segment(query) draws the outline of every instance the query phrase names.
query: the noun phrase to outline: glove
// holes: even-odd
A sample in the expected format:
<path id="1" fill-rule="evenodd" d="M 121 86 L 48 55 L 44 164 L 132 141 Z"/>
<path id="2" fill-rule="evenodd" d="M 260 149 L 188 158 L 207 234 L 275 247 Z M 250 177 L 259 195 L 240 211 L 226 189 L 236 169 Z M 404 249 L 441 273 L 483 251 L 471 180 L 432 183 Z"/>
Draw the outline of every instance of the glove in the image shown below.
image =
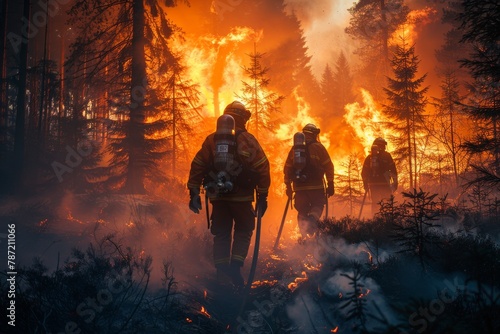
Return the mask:
<path id="1" fill-rule="evenodd" d="M 286 196 L 291 199 L 293 194 L 292 187 L 291 189 L 291 185 L 292 184 L 288 183 L 286 185 Z"/>
<path id="2" fill-rule="evenodd" d="M 264 193 L 259 193 L 257 196 L 257 210 L 260 217 L 263 217 L 265 212 L 266 212 L 268 206 L 267 199 L 268 194 L 267 193 L 263 194 Z"/>
<path id="3" fill-rule="evenodd" d="M 334 195 L 334 186 L 333 181 L 328 181 L 327 186 L 327 196 L 330 197 Z"/>
<path id="4" fill-rule="evenodd" d="M 190 194 L 189 209 L 195 213 L 198 214 L 199 212 L 202 208 L 200 194 L 199 196 L 200 192 L 199 189 L 196 189 L 192 188 L 188 190 L 190 190 Z"/>

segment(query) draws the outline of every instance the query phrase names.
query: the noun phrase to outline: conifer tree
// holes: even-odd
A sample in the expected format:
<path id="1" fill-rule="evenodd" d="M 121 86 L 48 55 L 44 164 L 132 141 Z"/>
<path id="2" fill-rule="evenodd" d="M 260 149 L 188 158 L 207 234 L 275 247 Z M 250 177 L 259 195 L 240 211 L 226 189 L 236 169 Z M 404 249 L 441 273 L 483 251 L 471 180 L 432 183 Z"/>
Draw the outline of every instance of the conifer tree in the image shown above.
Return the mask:
<path id="1" fill-rule="evenodd" d="M 424 120 L 423 115 L 424 109 L 427 102 L 425 97 L 428 87 L 420 88 L 426 78 L 426 74 L 419 78 L 416 77 L 419 62 L 418 58 L 415 54 L 414 46 L 408 46 L 403 36 L 400 43 L 397 47 L 391 62 L 394 78 L 388 78 L 388 84 L 384 91 L 386 92 L 389 103 L 384 106 L 387 113 L 396 120 L 392 125 L 393 129 L 398 136 L 394 138 L 397 149 L 395 153 L 400 156 L 407 157 L 410 185 L 411 190 L 417 186 L 417 145 L 419 132 L 423 127 Z"/>
<path id="2" fill-rule="evenodd" d="M 355 97 L 353 93 L 353 77 L 352 77 L 349 64 L 342 50 L 339 56 L 335 65 L 335 69 L 333 73 L 333 87 L 335 96 L 334 103 L 334 109 L 338 115 L 342 116 L 344 113 L 344 108 L 346 104 L 354 102 Z"/>
<path id="3" fill-rule="evenodd" d="M 162 103 L 159 92 L 160 86 L 156 80 L 156 74 L 162 73 L 174 63 L 167 41 L 173 33 L 174 28 L 167 18 L 164 5 L 171 6 L 175 4 L 171 1 L 128 0 L 123 2 L 116 2 L 111 0 L 99 1 L 89 1 L 77 0 L 71 8 L 70 13 L 73 26 L 78 32 L 77 42 L 72 45 L 71 63 L 78 68 L 73 70 L 75 77 L 81 77 L 85 84 L 92 88 L 86 93 L 99 94 L 99 86 L 101 92 L 109 91 L 111 135 L 110 151 L 112 155 L 108 182 L 111 187 L 130 193 L 144 193 L 146 180 L 163 181 L 163 174 L 159 162 L 167 153 L 167 139 L 163 137 L 153 137 L 153 133 L 163 133 L 159 130 L 167 125 L 158 115 Z"/>
<path id="4" fill-rule="evenodd" d="M 360 70 L 361 76 L 364 82 L 362 84 L 372 92 L 376 98 L 382 95 L 379 87 L 383 86 L 382 82 L 390 71 L 389 61 L 390 55 L 390 49 L 389 40 L 394 32 L 400 24 L 404 23 L 409 12 L 409 8 L 405 5 L 403 0 L 359 0 L 348 10 L 351 15 L 349 25 L 345 31 L 355 40 L 361 43 L 356 52 L 364 65 Z"/>
<path id="5" fill-rule="evenodd" d="M 267 75 L 269 68 L 261 66 L 263 54 L 257 52 L 254 45 L 254 52 L 248 55 L 252 64 L 248 67 L 243 67 L 246 75 L 249 77 L 249 81 L 243 81 L 243 90 L 242 95 L 236 95 L 242 100 L 246 107 L 253 113 L 248 126 L 253 132 L 258 139 L 261 128 L 274 129 L 271 123 L 275 113 L 280 111 L 280 105 L 285 97 L 267 89 L 270 81 Z"/>
<path id="6" fill-rule="evenodd" d="M 485 167 L 498 176 L 500 172 L 500 128 L 499 124 L 500 114 L 500 42 L 498 13 L 500 9 L 500 3 L 493 1 L 480 1 L 462 0 L 463 10 L 459 16 L 462 23 L 460 28 L 463 33 L 462 42 L 473 44 L 472 52 L 461 62 L 470 72 L 474 82 L 468 87 L 472 92 L 472 96 L 466 107 L 468 113 L 477 123 L 481 127 L 479 131 L 475 131 L 476 135 L 465 143 L 465 147 L 472 153 L 482 155 L 485 160 Z M 482 168 L 476 168 L 479 172 Z"/>

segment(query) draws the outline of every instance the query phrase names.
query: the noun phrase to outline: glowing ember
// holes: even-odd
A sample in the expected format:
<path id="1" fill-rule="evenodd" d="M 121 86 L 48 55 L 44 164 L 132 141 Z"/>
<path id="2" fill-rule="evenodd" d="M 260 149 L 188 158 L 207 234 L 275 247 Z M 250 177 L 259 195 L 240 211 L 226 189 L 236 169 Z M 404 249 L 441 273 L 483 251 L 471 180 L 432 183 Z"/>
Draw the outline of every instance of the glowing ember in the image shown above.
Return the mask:
<path id="1" fill-rule="evenodd" d="M 48 219 L 43 219 L 45 220 L 40 221 L 38 225 L 41 227 L 44 227 L 48 221 Z"/>
<path id="2" fill-rule="evenodd" d="M 204 315 L 208 318 L 211 318 L 210 314 L 208 313 L 204 307 L 205 306 L 202 306 L 200 312 L 200 313 Z"/>
<path id="3" fill-rule="evenodd" d="M 338 296 L 339 296 L 339 299 L 342 299 L 343 298 L 343 294 L 340 292 Z"/>
<path id="4" fill-rule="evenodd" d="M 260 280 L 258 280 L 253 282 L 251 287 L 254 288 L 260 286 L 272 286 L 278 283 L 278 281 L 276 280 L 270 280 L 272 281 L 266 280 L 258 281 Z"/>
<path id="5" fill-rule="evenodd" d="M 366 289 L 366 293 L 361 292 L 358 296 L 358 298 L 362 298 L 367 296 L 371 291 L 370 289 Z"/>
<path id="6" fill-rule="evenodd" d="M 204 299 L 206 300 L 208 295 L 207 290 L 204 290 Z"/>
<path id="7" fill-rule="evenodd" d="M 73 217 L 71 212 L 72 211 L 68 210 L 68 214 L 66 218 L 67 220 L 76 222 L 80 224 L 83 224 L 83 222 Z"/>
<path id="8" fill-rule="evenodd" d="M 188 323 L 192 323 L 193 322 L 190 318 L 186 318 L 186 322 Z"/>
<path id="9" fill-rule="evenodd" d="M 302 283 L 308 280 L 307 274 L 304 270 L 302 273 L 302 277 L 299 277 L 295 278 L 294 282 L 289 283 L 288 285 L 288 289 L 292 291 L 292 292 L 296 290 Z"/>
<path id="10" fill-rule="evenodd" d="M 338 327 L 338 326 L 330 330 L 331 333 L 337 333 L 339 328 Z"/>
<path id="11" fill-rule="evenodd" d="M 131 228 L 135 226 L 135 224 L 131 221 L 125 225 L 130 228 Z"/>

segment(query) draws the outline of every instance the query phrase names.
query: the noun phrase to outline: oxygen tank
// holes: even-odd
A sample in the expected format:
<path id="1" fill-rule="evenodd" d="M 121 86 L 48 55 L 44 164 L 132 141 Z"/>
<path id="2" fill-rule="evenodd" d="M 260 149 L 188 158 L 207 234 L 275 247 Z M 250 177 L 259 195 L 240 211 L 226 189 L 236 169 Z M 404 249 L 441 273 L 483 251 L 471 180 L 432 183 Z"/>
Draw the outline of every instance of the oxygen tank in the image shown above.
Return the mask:
<path id="1" fill-rule="evenodd" d="M 300 174 L 302 170 L 306 167 L 307 161 L 306 152 L 306 148 L 305 135 L 301 132 L 296 132 L 293 138 L 293 165 L 296 172 L 296 178 L 301 178 Z"/>
<path id="2" fill-rule="evenodd" d="M 214 166 L 217 171 L 229 171 L 234 162 L 236 151 L 235 124 L 234 118 L 230 115 L 224 114 L 217 119 L 217 126 L 214 138 L 215 145 Z"/>

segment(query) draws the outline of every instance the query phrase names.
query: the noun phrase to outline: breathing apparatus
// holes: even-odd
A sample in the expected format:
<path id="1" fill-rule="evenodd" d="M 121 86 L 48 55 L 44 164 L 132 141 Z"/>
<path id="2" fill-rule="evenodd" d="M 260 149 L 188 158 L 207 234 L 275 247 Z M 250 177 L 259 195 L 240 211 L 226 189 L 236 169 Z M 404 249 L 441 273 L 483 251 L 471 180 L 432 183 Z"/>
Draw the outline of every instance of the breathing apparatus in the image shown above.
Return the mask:
<path id="1" fill-rule="evenodd" d="M 204 187 L 209 194 L 214 194 L 227 193 L 233 190 L 234 185 L 231 179 L 232 173 L 231 173 L 236 163 L 236 153 L 235 120 L 231 115 L 225 114 L 217 118 L 217 126 L 214 138 L 215 149 L 214 156 L 214 165 L 215 171 L 212 175 L 213 181 L 207 183 Z"/>
<path id="2" fill-rule="evenodd" d="M 307 164 L 306 144 L 305 135 L 301 132 L 296 132 L 293 138 L 293 166 L 295 170 L 295 181 L 303 181 L 306 179 L 306 175 L 301 173 L 305 168 Z"/>

